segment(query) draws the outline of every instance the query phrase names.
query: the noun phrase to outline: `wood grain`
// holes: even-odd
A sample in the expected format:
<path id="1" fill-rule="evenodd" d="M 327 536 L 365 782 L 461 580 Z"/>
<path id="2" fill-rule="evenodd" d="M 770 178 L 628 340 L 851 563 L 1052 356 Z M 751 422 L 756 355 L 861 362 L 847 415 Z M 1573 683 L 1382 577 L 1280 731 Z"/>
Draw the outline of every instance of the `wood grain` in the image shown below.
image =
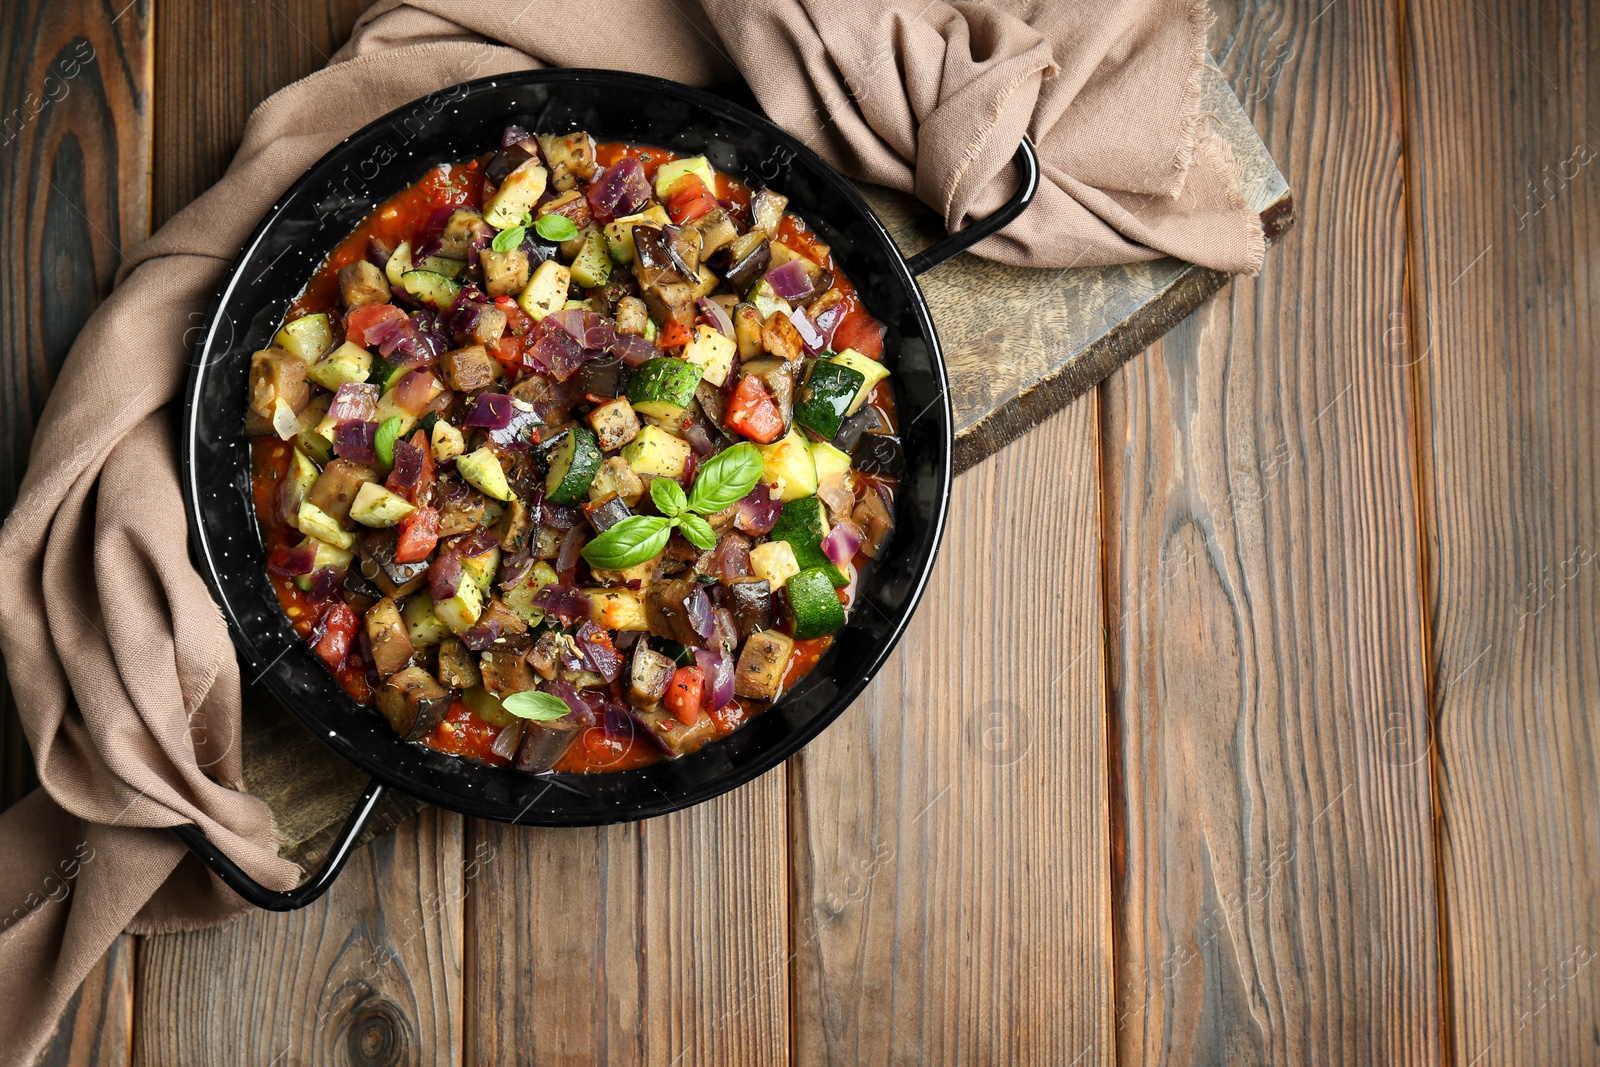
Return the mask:
<path id="1" fill-rule="evenodd" d="M 320 69 L 343 43 L 368 0 L 265 0 L 261 3 L 217 5 L 206 0 L 161 0 L 157 7 L 157 90 L 160 103 L 155 126 L 156 167 L 152 213 L 157 227 L 219 179 L 235 153 L 248 115 L 261 101 L 286 84 Z"/>
<path id="2" fill-rule="evenodd" d="M 795 1063 L 937 1063 L 1108 1064 L 1114 1062 L 1108 871 L 1106 748 L 1095 407 L 1078 403 L 955 482 L 947 536 L 924 600 L 899 647 L 860 701 L 792 761 L 793 1035 Z"/>
<path id="3" fill-rule="evenodd" d="M 1387 344 L 1405 323 L 1405 211 L 1400 170 L 1399 29 L 1390 4 L 1346 0 L 1319 20 L 1327 0 L 1244 6 L 1218 28 L 1226 64 L 1252 73 L 1274 64 L 1275 91 L 1253 102 L 1255 119 L 1314 212 L 1270 257 L 1261 280 L 1236 284 L 1104 385 L 1105 533 L 1112 678 L 1118 1034 L 1121 1063 L 1438 1063 L 1443 1040 L 1427 731 L 1426 671 L 1411 440 L 1411 376 Z"/>
<path id="4" fill-rule="evenodd" d="M 150 84 L 150 12 L 142 1 L 117 13 L 85 0 L 18 2 L 0 5 L 0 246 L 10 267 L 0 277 L 0 503 L 0 516 L 9 513 L 25 470 L 33 430 L 59 368 L 83 322 L 109 291 L 124 249 L 148 234 L 148 169 L 151 135 Z M 122 936 L 86 978 L 37 1063 L 125 1063 L 129 1050 L 134 939 Z M 32 760 L 9 690 L 0 676 L 0 810 L 37 786 Z"/>
<path id="5" fill-rule="evenodd" d="M 467 997 L 467 1063 L 609 1064 L 613 1063 L 759 1065 L 788 1062 L 785 770 L 780 767 L 741 789 L 695 808 L 642 823 L 593 829 L 538 829 L 475 821 L 471 840 L 505 858 L 486 874 L 469 902 Z"/>
<path id="6" fill-rule="evenodd" d="M 230 925 L 195 932 L 142 938 L 138 962 L 137 1040 L 134 1063 L 151 1065 L 351 1063 L 356 1065 L 457 1063 L 461 1054 L 463 901 L 503 858 L 486 851 L 462 859 L 462 819 L 431 809 L 388 836 L 356 852 L 334 889 L 321 901 L 301 911 L 284 914 L 252 912 Z"/>
<path id="7" fill-rule="evenodd" d="M 1595 835 L 1600 751 L 1594 725 L 1600 686 L 1600 442 L 1596 248 L 1600 243 L 1600 33 L 1586 5 L 1478 0 L 1466 7 L 1424 0 L 1406 5 L 1410 46 L 1406 75 L 1415 280 L 1412 343 L 1419 393 L 1427 590 L 1430 608 L 1442 855 L 1453 1062 L 1464 1065 L 1593 1062 L 1600 1037 L 1600 839 Z"/>

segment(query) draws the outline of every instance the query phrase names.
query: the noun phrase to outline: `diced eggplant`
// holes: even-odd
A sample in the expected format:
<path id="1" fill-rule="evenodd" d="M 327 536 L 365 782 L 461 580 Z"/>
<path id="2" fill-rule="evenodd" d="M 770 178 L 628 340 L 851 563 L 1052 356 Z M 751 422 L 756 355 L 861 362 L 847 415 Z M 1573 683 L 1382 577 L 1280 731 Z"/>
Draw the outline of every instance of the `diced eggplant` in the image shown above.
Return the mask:
<path id="1" fill-rule="evenodd" d="M 699 268 L 702 258 L 702 237 L 699 230 L 689 225 L 681 226 L 669 225 L 663 229 L 667 253 L 677 271 L 685 278 L 696 278 L 699 274 Z"/>
<path id="2" fill-rule="evenodd" d="M 631 516 L 632 512 L 618 494 L 612 493 L 599 500 L 586 503 L 582 506 L 584 513 L 597 535 L 604 532 L 623 520 Z"/>
<path id="3" fill-rule="evenodd" d="M 477 232 L 477 226 L 483 222 L 482 213 L 475 209 L 466 207 L 459 207 L 452 212 L 439 236 L 439 249 L 435 254 L 444 258 L 464 261 L 468 259 L 473 239 Z"/>
<path id="4" fill-rule="evenodd" d="M 845 416 L 832 442 L 836 448 L 847 454 L 852 453 L 864 433 L 888 430 L 878 409 L 868 404 L 864 404 L 854 415 Z"/>
<path id="5" fill-rule="evenodd" d="M 700 254 L 702 262 L 733 241 L 740 235 L 724 208 L 718 207 L 702 216 L 692 224 L 699 234 L 701 239 Z"/>
<path id="6" fill-rule="evenodd" d="M 862 530 L 864 537 L 860 550 L 869 558 L 875 558 L 892 528 L 892 519 L 884 502 L 875 489 L 867 488 L 852 513 L 852 521 Z"/>
<path id="7" fill-rule="evenodd" d="M 566 719 L 550 721 L 528 721 L 525 725 L 523 735 L 516 754 L 515 763 L 516 769 L 524 773 L 535 774 L 547 771 L 564 755 L 580 732 L 582 724 Z"/>
<path id="8" fill-rule="evenodd" d="M 690 579 L 673 579 L 653 584 L 648 590 L 646 600 L 647 622 L 653 635 L 673 640 L 686 645 L 697 645 L 702 642 L 690 619 L 687 602 L 698 589 L 697 583 Z"/>
<path id="9" fill-rule="evenodd" d="M 428 562 L 398 563 L 394 561 L 397 544 L 397 532 L 392 528 L 373 531 L 361 539 L 358 567 L 361 574 L 376 585 L 385 595 L 398 598 L 406 596 L 422 587 L 427 578 Z"/>
<path id="10" fill-rule="evenodd" d="M 639 434 L 641 426 L 633 407 L 626 399 L 618 399 L 595 407 L 586 418 L 595 433 L 602 451 L 612 452 L 626 445 Z"/>
<path id="11" fill-rule="evenodd" d="M 734 240 L 729 247 L 729 265 L 724 274 L 725 279 L 737 293 L 744 294 L 758 282 L 767 270 L 771 260 L 771 245 L 767 236 L 760 231 L 752 230 Z"/>
<path id="12" fill-rule="evenodd" d="M 495 381 L 497 365 L 482 344 L 474 344 L 445 353 L 440 364 L 445 383 L 452 389 L 463 392 L 475 392 L 485 389 Z"/>
<path id="13" fill-rule="evenodd" d="M 500 149 L 485 168 L 484 172 L 486 183 L 493 186 L 498 186 L 513 171 L 529 160 L 538 156 L 539 150 L 536 140 L 531 136 L 520 141 Z M 490 191 L 485 189 L 486 195 Z"/>
<path id="14" fill-rule="evenodd" d="M 438 647 L 437 677 L 445 687 L 465 690 L 481 686 L 481 678 L 474 656 L 457 637 L 442 640 Z"/>
<path id="15" fill-rule="evenodd" d="M 508 325 L 508 317 L 504 311 L 492 305 L 481 308 L 477 322 L 469 333 L 469 337 L 475 344 L 490 347 L 498 346 Z"/>
<path id="16" fill-rule="evenodd" d="M 616 304 L 616 329 L 619 334 L 642 336 L 647 328 L 648 311 L 643 301 L 636 296 L 628 295 L 620 298 Z"/>
<path id="17" fill-rule="evenodd" d="M 414 665 L 405 668 L 385 680 L 376 691 L 376 702 L 380 711 L 404 741 L 418 741 L 430 734 L 443 720 L 455 697 L 453 692 L 444 688 L 423 667 Z"/>
<path id="18" fill-rule="evenodd" d="M 635 255 L 632 271 L 641 288 L 646 291 L 660 284 L 668 282 L 687 282 L 691 273 L 680 271 L 669 250 L 669 240 L 667 232 L 663 227 L 651 224 L 640 223 L 633 228 Z"/>
<path id="19" fill-rule="evenodd" d="M 348 521 L 351 507 L 362 485 L 375 482 L 378 474 L 370 468 L 342 458 L 335 458 L 324 467 L 306 499 L 336 521 L 342 524 Z"/>
<path id="20" fill-rule="evenodd" d="M 470 531 L 483 523 L 486 503 L 484 496 L 475 489 L 460 482 L 453 481 L 441 481 L 438 496 L 442 501 L 440 520 L 440 536 L 446 537 Z"/>
<path id="21" fill-rule="evenodd" d="M 632 708 L 630 713 L 640 728 L 640 732 L 652 738 L 670 755 L 676 757 L 692 752 L 715 737 L 718 728 L 712 716 L 702 714 L 693 726 L 686 726 L 674 715 L 663 710 Z"/>
<path id="22" fill-rule="evenodd" d="M 539 525 L 533 533 L 532 552 L 535 559 L 547 561 L 556 560 L 559 556 L 566 532 L 546 525 Z"/>
<path id="23" fill-rule="evenodd" d="M 777 236 L 783 215 L 789 201 L 787 197 L 768 188 L 762 188 L 753 195 L 750 207 L 751 227 L 752 231 L 759 231 L 771 239 Z"/>
<path id="24" fill-rule="evenodd" d="M 787 362 L 774 357 L 765 357 L 746 363 L 742 368 L 742 373 L 754 375 L 765 384 L 777 405 L 785 427 L 793 422 L 794 372 Z"/>
<path id="25" fill-rule="evenodd" d="M 528 285 L 531 267 L 528 253 L 520 246 L 504 253 L 497 252 L 490 248 L 482 250 L 478 255 L 485 279 L 485 291 L 490 297 L 514 296 Z"/>
<path id="26" fill-rule="evenodd" d="M 531 373 L 522 378 L 512 387 L 510 395 L 531 404 L 542 402 L 551 403 L 557 400 L 556 386 L 549 377 L 538 373 Z"/>
<path id="27" fill-rule="evenodd" d="M 573 379 L 577 393 L 588 396 L 613 398 L 623 395 L 627 374 L 620 357 L 610 357 L 587 361 L 578 369 Z"/>
<path id="28" fill-rule="evenodd" d="M 612 493 L 617 494 L 630 508 L 636 506 L 643 495 L 645 487 L 643 480 L 623 456 L 611 456 L 602 464 L 589 488 L 588 494 L 591 500 L 599 500 Z"/>
<path id="29" fill-rule="evenodd" d="M 626 696 L 629 703 L 638 708 L 649 708 L 657 705 L 665 694 L 677 664 L 672 659 L 651 649 L 641 640 L 635 646 L 633 651 Z"/>
<path id="30" fill-rule="evenodd" d="M 520 499 L 514 498 L 508 504 L 495 524 L 492 532 L 499 538 L 501 550 L 508 554 L 520 552 L 526 547 L 533 533 L 534 523 L 526 507 Z"/>
<path id="31" fill-rule="evenodd" d="M 539 135 L 538 141 L 551 170 L 551 184 L 556 190 L 564 192 L 575 188 L 580 180 L 588 181 L 594 177 L 596 170 L 594 144 L 587 133 L 581 131 L 562 135 Z"/>
<path id="32" fill-rule="evenodd" d="M 339 270 L 338 277 L 342 300 L 347 308 L 354 308 L 370 304 L 387 303 L 391 297 L 391 290 L 383 271 L 367 260 L 360 260 Z"/>
<path id="33" fill-rule="evenodd" d="M 860 472 L 896 476 L 902 472 L 904 464 L 903 450 L 899 437 L 890 434 L 869 432 L 862 434 L 852 452 L 853 467 Z"/>
<path id="34" fill-rule="evenodd" d="M 508 650 L 492 649 L 481 654 L 479 666 L 483 687 L 496 697 L 503 699 L 507 696 L 532 689 L 536 683 L 532 670 L 520 652 Z"/>
<path id="35" fill-rule="evenodd" d="M 770 700 L 775 698 L 794 646 L 793 640 L 777 630 L 763 630 L 749 636 L 736 665 L 734 686 L 736 695 L 755 699 Z"/>
<path id="36" fill-rule="evenodd" d="M 366 612 L 365 625 L 375 668 L 381 677 L 394 675 L 409 665 L 415 650 L 398 608 L 391 597 L 384 597 Z"/>
<path id="37" fill-rule="evenodd" d="M 557 675 L 559 667 L 559 657 L 561 650 L 561 640 L 556 632 L 548 630 L 539 636 L 533 647 L 526 655 L 526 662 L 545 680 L 553 680 Z"/>
<path id="38" fill-rule="evenodd" d="M 732 613 L 741 637 L 747 639 L 758 632 L 772 629 L 775 617 L 772 603 L 771 588 L 767 580 L 756 577 L 740 577 L 723 582 L 724 602 Z"/>
<path id="39" fill-rule="evenodd" d="M 311 387 L 307 377 L 308 365 L 304 359 L 278 348 L 272 348 L 253 353 L 250 371 L 249 431 L 256 437 L 274 433 L 273 420 L 280 399 L 296 415 L 305 410 L 311 399 Z"/>
<path id="40" fill-rule="evenodd" d="M 804 348 L 803 340 L 798 330 L 790 319 L 780 311 L 773 311 L 763 325 L 761 337 L 763 348 L 774 356 L 787 362 L 796 360 L 803 354 Z"/>
<path id="41" fill-rule="evenodd" d="M 694 304 L 695 297 L 694 288 L 689 282 L 660 282 L 644 288 L 643 298 L 651 313 L 661 322 L 675 321 L 686 328 L 694 326 L 695 311 Z"/>
<path id="42" fill-rule="evenodd" d="M 720 388 L 703 380 L 696 386 L 696 399 L 703 413 L 712 426 L 718 428 L 722 426 L 726 410 L 726 398 Z"/>

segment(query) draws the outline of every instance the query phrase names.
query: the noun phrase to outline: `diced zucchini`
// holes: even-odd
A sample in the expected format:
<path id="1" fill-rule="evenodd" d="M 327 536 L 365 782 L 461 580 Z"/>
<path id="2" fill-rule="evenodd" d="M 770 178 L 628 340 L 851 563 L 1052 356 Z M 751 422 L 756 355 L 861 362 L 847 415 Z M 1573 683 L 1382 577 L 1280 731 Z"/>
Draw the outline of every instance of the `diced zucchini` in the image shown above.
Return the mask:
<path id="1" fill-rule="evenodd" d="M 655 184 L 656 196 L 665 199 L 673 184 L 686 174 L 692 174 L 698 177 L 709 193 L 715 198 L 716 188 L 715 172 L 704 154 L 663 163 L 657 168 Z"/>
<path id="2" fill-rule="evenodd" d="M 856 399 L 864 376 L 850 366 L 827 360 L 812 362 L 810 374 L 794 396 L 794 421 L 825 440 L 832 439 L 838 432 L 846 411 Z"/>
<path id="3" fill-rule="evenodd" d="M 752 288 L 747 298 L 753 305 L 761 323 L 765 323 L 774 312 L 780 312 L 786 317 L 790 315 L 793 309 L 789 303 L 778 295 L 771 285 L 764 278 Z"/>
<path id="4" fill-rule="evenodd" d="M 558 581 L 558 577 L 552 566 L 543 560 L 535 563 L 518 583 L 502 592 L 502 601 L 513 611 L 527 621 L 531 628 L 544 619 L 545 611 L 532 603 L 539 590 Z"/>
<path id="5" fill-rule="evenodd" d="M 848 476 L 851 470 L 851 459 L 847 454 L 825 441 L 812 442 L 811 446 L 819 487 L 834 475 Z"/>
<path id="6" fill-rule="evenodd" d="M 353 559 L 353 552 L 335 546 L 308 536 L 303 545 L 314 546 L 314 558 L 311 571 L 307 574 L 296 576 L 294 580 L 296 585 L 303 590 L 308 591 L 312 588 L 314 577 L 319 570 L 329 568 L 339 571 L 346 570 Z"/>
<path id="7" fill-rule="evenodd" d="M 645 426 L 631 443 L 623 449 L 621 455 L 636 474 L 678 479 L 683 476 L 692 450 L 686 442 L 655 426 Z"/>
<path id="8" fill-rule="evenodd" d="M 401 287 L 403 274 L 413 269 L 412 247 L 408 241 L 402 241 L 398 247 L 393 251 L 385 267 L 386 277 L 392 287 Z"/>
<path id="9" fill-rule="evenodd" d="M 355 545 L 355 539 L 352 534 L 344 530 L 340 523 L 314 504 L 306 501 L 299 506 L 295 525 L 302 533 L 345 550 L 352 550 Z"/>
<path id="10" fill-rule="evenodd" d="M 419 263 L 415 265 L 414 269 L 436 273 L 452 280 L 459 279 L 466 269 L 467 264 L 461 260 L 435 255 L 426 258 Z"/>
<path id="11" fill-rule="evenodd" d="M 603 457 L 595 434 L 587 427 L 575 425 L 568 432 L 551 457 L 549 470 L 546 480 L 546 499 L 553 504 L 562 505 L 576 504 L 583 499 L 600 466 Z"/>
<path id="12" fill-rule="evenodd" d="M 820 568 L 808 568 L 791 577 L 787 584 L 787 600 L 789 613 L 792 619 L 794 636 L 798 641 L 830 635 L 845 623 L 845 614 L 829 576 Z"/>
<path id="13" fill-rule="evenodd" d="M 580 248 L 570 267 L 572 281 L 584 288 L 592 288 L 605 284 L 611 273 L 611 261 L 605 240 L 599 230 L 589 230 L 584 237 Z"/>
<path id="14" fill-rule="evenodd" d="M 273 341 L 274 346 L 297 356 L 309 366 L 333 345 L 333 339 L 329 316 L 325 313 L 316 313 L 299 318 L 285 324 L 276 334 Z"/>
<path id="15" fill-rule="evenodd" d="M 670 224 L 670 218 L 660 204 L 653 203 L 644 212 L 624 217 L 607 224 L 603 230 L 609 253 L 613 259 L 622 264 L 631 264 L 637 256 L 633 241 L 633 227 L 641 222 L 663 227 Z"/>
<path id="16" fill-rule="evenodd" d="M 632 375 L 628 388 L 628 399 L 638 414 L 670 421 L 681 416 L 693 400 L 696 387 L 702 376 L 702 369 L 697 365 L 669 357 L 657 357 L 646 361 Z"/>
<path id="17" fill-rule="evenodd" d="M 511 172 L 484 206 L 484 218 L 490 225 L 502 230 L 519 225 L 524 215 L 531 213 L 534 206 L 544 192 L 548 181 L 548 171 L 535 159 L 530 159 Z"/>
<path id="18" fill-rule="evenodd" d="M 617 399 L 598 405 L 592 409 L 587 418 L 603 451 L 614 451 L 624 446 L 640 432 L 640 423 L 633 408 L 626 399 Z"/>
<path id="19" fill-rule="evenodd" d="M 597 502 L 614 492 L 631 508 L 636 505 L 644 493 L 644 484 L 641 478 L 629 465 L 625 457 L 619 455 L 608 458 L 602 465 L 589 489 L 589 500 Z"/>
<path id="20" fill-rule="evenodd" d="M 439 310 L 449 310 L 461 292 L 461 285 L 442 274 L 427 270 L 415 269 L 402 274 L 401 284 L 405 291 L 420 301 Z"/>
<path id="21" fill-rule="evenodd" d="M 287 477 L 290 487 L 291 499 L 303 500 L 307 498 L 321 473 L 316 464 L 297 447 L 293 451 Z"/>
<path id="22" fill-rule="evenodd" d="M 516 716 L 505 710 L 502 701 L 482 686 L 476 686 L 462 691 L 462 700 L 477 716 L 492 726 L 503 728 L 518 720 Z"/>
<path id="23" fill-rule="evenodd" d="M 483 553 L 464 559 L 462 563 L 464 574 L 469 577 L 478 585 L 480 592 L 489 595 L 501 556 L 499 547 L 492 547 Z"/>
<path id="24" fill-rule="evenodd" d="M 889 370 L 880 363 L 865 356 L 853 349 L 847 348 L 832 356 L 832 361 L 849 368 L 862 375 L 864 381 L 857 390 L 856 397 L 844 413 L 846 417 L 855 414 L 866 401 L 877 383 L 887 378 L 890 374 Z"/>
<path id="25" fill-rule="evenodd" d="M 433 601 L 429 591 L 425 588 L 409 597 L 402 616 L 413 645 L 420 648 L 438 644 L 450 634 L 450 630 L 435 613 Z"/>
<path id="26" fill-rule="evenodd" d="M 757 446 L 765 461 L 762 482 L 779 486 L 780 500 L 787 502 L 815 494 L 818 486 L 818 475 L 812 451 L 806 438 L 792 427 L 786 436 L 768 445 Z"/>
<path id="27" fill-rule="evenodd" d="M 459 456 L 464 452 L 464 434 L 442 418 L 435 422 L 430 439 L 435 459 L 440 462 Z"/>
<path id="28" fill-rule="evenodd" d="M 364 525 L 376 528 L 393 527 L 403 518 L 416 509 L 414 505 L 375 482 L 364 482 L 351 505 L 351 518 Z"/>
<path id="29" fill-rule="evenodd" d="M 683 359 L 700 367 L 703 379 L 712 385 L 721 387 L 725 382 L 732 366 L 732 360 L 737 348 L 736 342 L 711 326 L 702 324 L 697 326 L 695 335 L 684 349 Z"/>
<path id="30" fill-rule="evenodd" d="M 848 582 L 848 576 L 828 558 L 822 549 L 821 542 L 829 531 L 826 509 L 821 500 L 814 496 L 808 496 L 784 504 L 779 517 L 768 536 L 772 542 L 784 541 L 790 544 L 800 569 L 822 569 L 827 573 L 833 585 L 843 588 Z"/>
<path id="31" fill-rule="evenodd" d="M 483 611 L 483 591 L 477 583 L 464 578 L 458 585 L 455 595 L 446 600 L 434 603 L 432 609 L 435 616 L 455 634 L 465 633 L 474 624 Z"/>
<path id="32" fill-rule="evenodd" d="M 460 456 L 456 460 L 457 471 L 472 485 L 488 496 L 496 500 L 507 501 L 511 499 L 512 494 L 503 469 L 494 453 L 486 445 L 472 453 Z"/>
<path id="33" fill-rule="evenodd" d="M 768 541 L 750 550 L 750 571 L 757 577 L 767 581 L 772 592 L 783 588 L 788 578 L 800 571 L 793 549 L 787 541 Z"/>
<path id="34" fill-rule="evenodd" d="M 564 307 L 571 280 L 570 269 L 551 258 L 540 264 L 535 270 L 527 286 L 517 298 L 519 305 L 526 314 L 536 322 Z"/>
<path id="35" fill-rule="evenodd" d="M 645 632 L 649 630 L 644 603 L 644 594 L 640 591 L 627 588 L 586 588 L 579 591 L 589 599 L 591 616 L 595 624 L 610 630 Z"/>
<path id="36" fill-rule="evenodd" d="M 307 377 L 330 391 L 336 392 L 341 384 L 366 382 L 372 367 L 372 354 L 363 347 L 346 340 L 309 368 Z"/>
<path id="37" fill-rule="evenodd" d="M 390 386 L 380 397 L 375 409 L 374 420 L 381 424 L 392 417 L 400 418 L 398 433 L 402 436 L 409 435 L 418 422 L 418 417 L 398 404 L 394 388 Z M 444 392 L 445 386 L 434 376 L 429 386 L 427 400 L 431 402 Z"/>

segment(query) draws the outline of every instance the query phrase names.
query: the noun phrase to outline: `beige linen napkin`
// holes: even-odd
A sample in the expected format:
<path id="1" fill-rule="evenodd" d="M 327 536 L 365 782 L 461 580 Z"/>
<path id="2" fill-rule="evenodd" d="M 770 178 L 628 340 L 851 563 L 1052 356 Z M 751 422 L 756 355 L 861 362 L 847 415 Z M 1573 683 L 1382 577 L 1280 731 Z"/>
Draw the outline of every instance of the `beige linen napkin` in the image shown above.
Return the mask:
<path id="1" fill-rule="evenodd" d="M 614 67 L 620 54 L 642 72 L 709 86 L 743 74 L 768 113 L 848 174 L 916 193 L 955 227 L 995 209 L 1012 190 L 1011 159 L 1024 132 L 1040 147 L 1045 182 L 1024 220 L 977 246 L 981 254 L 1015 264 L 1054 266 L 1130 261 L 1171 254 L 1228 271 L 1255 271 L 1262 255 L 1261 224 L 1244 203 L 1227 154 L 1196 112 L 1205 10 L 1189 0 L 1048 1 L 1018 11 L 939 0 L 705 0 L 573 0 L 381 0 L 328 68 L 283 89 L 256 109 L 228 174 L 134 253 L 116 290 L 79 335 L 41 419 L 19 501 L 0 532 L 0 586 L 11 594 L 0 620 L 0 646 L 43 787 L 0 818 L 0 1059 L 24 1063 L 47 1036 L 64 1003 L 118 933 L 178 930 L 219 922 L 244 910 L 163 828 L 193 821 L 260 882 L 287 889 L 301 873 L 276 853 L 272 815 L 241 788 L 239 671 L 223 621 L 189 560 L 169 409 L 188 373 L 185 334 L 265 209 L 319 156 L 353 130 L 395 107 L 456 82 L 541 65 Z M 651 48 L 632 47 L 636 26 L 651 26 Z M 135 381 L 124 371 L 133 352 L 143 372 Z"/>

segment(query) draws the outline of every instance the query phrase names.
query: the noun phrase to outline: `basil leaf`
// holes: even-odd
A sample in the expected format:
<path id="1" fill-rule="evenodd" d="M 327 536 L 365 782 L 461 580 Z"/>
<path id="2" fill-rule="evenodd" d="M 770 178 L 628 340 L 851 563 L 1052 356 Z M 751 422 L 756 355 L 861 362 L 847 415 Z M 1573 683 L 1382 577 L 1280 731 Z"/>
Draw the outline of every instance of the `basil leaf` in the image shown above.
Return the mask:
<path id="1" fill-rule="evenodd" d="M 541 722 L 558 720 L 567 716 L 572 710 L 564 701 L 554 695 L 534 690 L 512 694 L 504 698 L 501 703 L 505 711 L 528 720 Z"/>
<path id="2" fill-rule="evenodd" d="M 625 518 L 585 545 L 581 553 L 592 567 L 605 570 L 621 570 L 649 560 L 665 548 L 674 524 L 670 519 L 657 516 L 636 516 Z"/>
<path id="3" fill-rule="evenodd" d="M 676 517 L 686 510 L 688 505 L 684 492 L 679 484 L 670 478 L 657 477 L 650 483 L 650 492 L 657 509 L 665 516 Z"/>
<path id="4" fill-rule="evenodd" d="M 692 513 L 686 513 L 680 517 L 680 528 L 686 540 L 703 551 L 709 551 L 715 547 L 717 539 L 714 531 L 709 524 L 699 516 Z"/>
<path id="5" fill-rule="evenodd" d="M 569 240 L 576 236 L 578 232 L 576 225 L 565 216 L 553 213 L 549 213 L 539 218 L 535 225 L 536 232 L 542 237 L 549 241 L 558 242 Z"/>
<path id="6" fill-rule="evenodd" d="M 402 421 L 400 416 L 390 416 L 378 428 L 375 435 L 374 450 L 381 464 L 386 467 L 392 467 L 394 460 L 393 453 L 395 443 L 399 435 Z"/>
<path id="7" fill-rule="evenodd" d="M 761 454 L 753 445 L 745 442 L 733 446 L 714 456 L 702 466 L 688 497 L 688 508 L 703 515 L 710 515 L 734 504 L 749 494 L 759 480 L 764 468 L 764 461 Z"/>
<path id="8" fill-rule="evenodd" d="M 498 232 L 491 243 L 492 250 L 503 255 L 520 246 L 524 239 L 527 229 L 523 226 L 515 226 Z"/>

